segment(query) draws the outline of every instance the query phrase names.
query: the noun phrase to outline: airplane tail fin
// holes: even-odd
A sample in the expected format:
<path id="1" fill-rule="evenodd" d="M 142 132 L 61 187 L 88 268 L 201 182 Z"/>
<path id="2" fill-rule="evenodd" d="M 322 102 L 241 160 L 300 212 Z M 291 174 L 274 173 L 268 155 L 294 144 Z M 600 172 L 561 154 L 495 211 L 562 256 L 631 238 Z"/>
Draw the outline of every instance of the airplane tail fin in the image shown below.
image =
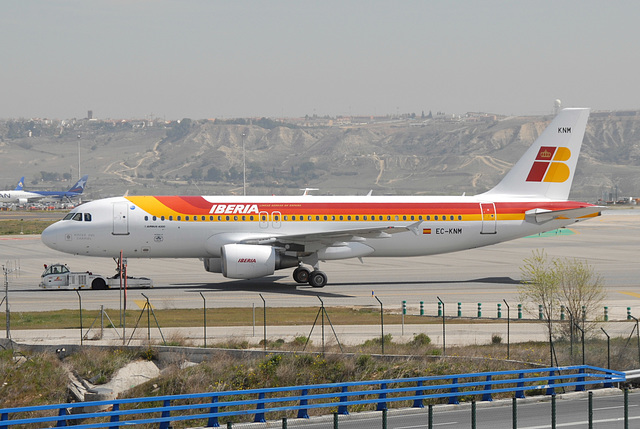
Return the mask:
<path id="1" fill-rule="evenodd" d="M 72 186 L 67 192 L 69 192 L 81 194 L 83 191 L 88 179 L 88 175 L 84 175 L 81 179 Z"/>
<path id="2" fill-rule="evenodd" d="M 20 191 L 23 190 L 24 180 L 24 175 L 18 182 L 16 187 L 15 189 L 16 191 Z"/>
<path id="3" fill-rule="evenodd" d="M 585 131 L 590 109 L 586 108 L 566 108 L 561 111 L 501 181 L 492 189 L 481 195 L 491 199 L 497 196 L 513 196 L 564 200 L 568 199 Z"/>

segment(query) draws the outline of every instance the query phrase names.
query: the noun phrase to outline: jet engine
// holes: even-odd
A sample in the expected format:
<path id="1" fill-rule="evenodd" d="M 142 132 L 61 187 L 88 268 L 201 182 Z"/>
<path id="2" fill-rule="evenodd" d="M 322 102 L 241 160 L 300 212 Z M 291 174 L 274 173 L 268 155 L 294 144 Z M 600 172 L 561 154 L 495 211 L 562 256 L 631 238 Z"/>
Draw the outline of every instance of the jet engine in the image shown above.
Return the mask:
<path id="1" fill-rule="evenodd" d="M 228 244 L 222 246 L 221 269 L 223 275 L 228 278 L 241 279 L 246 279 L 257 278 L 273 274 L 275 270 L 298 266 L 299 263 L 296 257 L 287 255 L 269 246 L 237 244 Z M 207 260 L 205 260 L 205 269 L 210 268 L 215 268 L 215 262 L 207 264 Z M 207 258 L 210 259 L 218 259 L 216 258 Z"/>
<path id="2" fill-rule="evenodd" d="M 28 203 L 28 199 L 24 198 L 26 199 L 18 199 L 18 204 L 21 205 L 26 205 Z"/>

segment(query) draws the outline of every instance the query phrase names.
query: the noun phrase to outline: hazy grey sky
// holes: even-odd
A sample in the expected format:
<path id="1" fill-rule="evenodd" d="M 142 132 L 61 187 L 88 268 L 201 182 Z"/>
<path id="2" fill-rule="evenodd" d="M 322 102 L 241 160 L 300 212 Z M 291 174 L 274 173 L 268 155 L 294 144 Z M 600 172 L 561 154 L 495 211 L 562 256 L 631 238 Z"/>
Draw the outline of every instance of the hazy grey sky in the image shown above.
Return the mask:
<path id="1" fill-rule="evenodd" d="M 141 118 L 152 115 L 169 119 L 229 117 L 329 115 L 407 113 L 433 110 L 451 113 L 483 111 L 507 114 L 534 114 L 551 112 L 554 98 L 562 99 L 564 105 L 616 110 L 640 108 L 640 24 L 640 1 L 386 1 L 362 0 L 344 1 L 82 0 L 3 0 L 0 4 L 0 118 L 34 117 L 61 118 L 84 117 L 90 108 L 98 118 Z"/>

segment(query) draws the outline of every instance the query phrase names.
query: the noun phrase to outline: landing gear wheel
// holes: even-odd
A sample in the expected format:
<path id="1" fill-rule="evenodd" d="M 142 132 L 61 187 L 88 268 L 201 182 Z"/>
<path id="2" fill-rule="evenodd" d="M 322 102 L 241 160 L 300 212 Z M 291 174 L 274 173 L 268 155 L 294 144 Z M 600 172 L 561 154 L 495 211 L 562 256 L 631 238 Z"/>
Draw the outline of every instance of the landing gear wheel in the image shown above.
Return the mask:
<path id="1" fill-rule="evenodd" d="M 321 271 L 314 271 L 310 274 L 309 279 L 309 283 L 312 287 L 317 288 L 321 288 L 325 286 L 327 282 L 327 277 L 325 273 Z"/>
<path id="2" fill-rule="evenodd" d="M 307 268 L 301 267 L 299 267 L 294 270 L 293 275 L 293 279 L 298 283 L 307 283 L 309 282 L 310 272 Z"/>

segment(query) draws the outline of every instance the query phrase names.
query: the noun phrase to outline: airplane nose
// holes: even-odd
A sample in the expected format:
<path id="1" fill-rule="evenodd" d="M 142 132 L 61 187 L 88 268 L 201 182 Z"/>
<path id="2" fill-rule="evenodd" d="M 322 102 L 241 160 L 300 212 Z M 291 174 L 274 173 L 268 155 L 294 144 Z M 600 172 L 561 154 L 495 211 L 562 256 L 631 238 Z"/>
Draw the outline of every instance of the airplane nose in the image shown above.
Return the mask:
<path id="1" fill-rule="evenodd" d="M 59 234 L 56 231 L 57 229 L 55 224 L 48 226 L 42 233 L 41 236 L 41 241 L 48 247 L 52 249 L 57 250 L 56 246 L 58 241 L 57 238 Z"/>

